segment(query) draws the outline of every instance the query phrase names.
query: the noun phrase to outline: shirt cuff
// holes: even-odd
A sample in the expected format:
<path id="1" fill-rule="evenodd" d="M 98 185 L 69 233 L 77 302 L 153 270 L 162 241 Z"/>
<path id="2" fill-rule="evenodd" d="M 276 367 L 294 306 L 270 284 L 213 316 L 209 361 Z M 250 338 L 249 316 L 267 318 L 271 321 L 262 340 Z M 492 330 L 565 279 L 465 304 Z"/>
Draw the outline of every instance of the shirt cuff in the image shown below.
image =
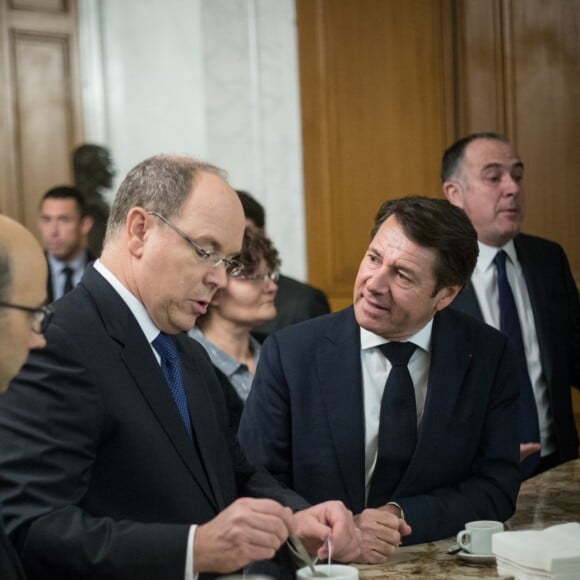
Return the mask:
<path id="1" fill-rule="evenodd" d="M 387 505 L 391 505 L 394 506 L 400 510 L 400 519 L 405 520 L 405 515 L 404 511 L 400 505 L 398 503 L 394 502 L 390 501 L 392 502 L 388 502 Z"/>
<path id="2" fill-rule="evenodd" d="M 187 545 L 186 559 L 185 572 L 184 580 L 198 580 L 198 574 L 194 574 L 193 570 L 194 568 L 194 546 L 195 536 L 197 525 L 191 525 L 188 536 Z"/>

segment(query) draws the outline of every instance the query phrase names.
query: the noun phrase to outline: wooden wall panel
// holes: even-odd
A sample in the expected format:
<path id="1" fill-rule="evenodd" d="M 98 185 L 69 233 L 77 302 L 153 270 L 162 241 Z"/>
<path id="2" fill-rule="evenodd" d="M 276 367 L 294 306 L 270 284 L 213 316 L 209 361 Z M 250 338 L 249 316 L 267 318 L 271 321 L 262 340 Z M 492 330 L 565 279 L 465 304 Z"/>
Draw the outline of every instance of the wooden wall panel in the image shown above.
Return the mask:
<path id="1" fill-rule="evenodd" d="M 70 183 L 70 152 L 73 146 L 73 121 L 69 95 L 70 80 L 67 75 L 70 68 L 67 37 L 20 33 L 13 33 L 13 63 L 15 94 L 16 143 L 18 164 L 17 171 L 17 181 L 21 200 L 35 200 L 45 192 L 47 183 L 53 185 Z M 37 206 L 33 202 L 20 209 L 25 223 L 34 224 L 37 219 Z"/>
<path id="2" fill-rule="evenodd" d="M 352 288 L 358 265 L 368 244 L 371 225 L 378 206 L 386 199 L 415 194 L 439 196 L 438 155 L 453 134 L 453 118 L 451 68 L 451 3 L 444 1 L 418 0 L 297 0 L 301 76 L 309 279 L 328 293 L 333 307 L 338 308 L 351 303 Z"/>
<path id="3" fill-rule="evenodd" d="M 38 201 L 47 188 L 72 181 L 71 153 L 75 145 L 82 141 L 79 76 L 76 40 L 76 2 L 57 2 L 50 0 L 39 0 L 24 2 L 0 0 L 0 138 L 1 160 L 0 165 L 0 211 L 17 219 L 36 231 Z"/>
<path id="4" fill-rule="evenodd" d="M 458 3 L 457 79 L 460 134 L 482 130 L 504 131 L 516 146 L 525 163 L 525 186 L 527 197 L 527 212 L 524 231 L 558 241 L 567 251 L 576 280 L 580 285 L 580 197 L 580 173 L 575 169 L 580 155 L 580 0 L 494 0 L 490 2 L 463 0 Z"/>
<path id="5" fill-rule="evenodd" d="M 514 68 L 513 79 L 514 136 L 526 164 L 527 215 L 525 223 L 525 230 L 560 242 L 566 250 L 577 280 L 580 281 L 580 173 L 577 169 L 580 157 L 580 1 L 517 0 L 512 7 L 513 36 L 512 47 Z"/>
<path id="6" fill-rule="evenodd" d="M 39 12 L 58 13 L 65 13 L 67 10 L 67 2 L 64 0 L 10 0 L 10 6 L 12 9 L 23 10 L 27 10 Z"/>

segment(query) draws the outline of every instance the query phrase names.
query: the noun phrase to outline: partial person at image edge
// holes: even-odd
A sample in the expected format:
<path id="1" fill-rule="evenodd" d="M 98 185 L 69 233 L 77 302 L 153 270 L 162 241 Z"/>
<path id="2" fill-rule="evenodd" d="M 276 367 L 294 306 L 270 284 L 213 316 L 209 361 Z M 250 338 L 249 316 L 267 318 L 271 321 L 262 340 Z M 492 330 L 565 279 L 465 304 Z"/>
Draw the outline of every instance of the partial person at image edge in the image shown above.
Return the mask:
<path id="1" fill-rule="evenodd" d="M 46 343 L 43 334 L 50 321 L 52 311 L 51 306 L 43 305 L 46 300 L 45 292 L 47 273 L 47 268 L 41 247 L 33 235 L 20 224 L 8 217 L 0 215 L 0 395 L 4 394 L 11 380 L 18 372 L 22 366 L 30 349 L 42 349 Z M 12 543 L 4 531 L 2 506 L 0 503 L 0 580 L 24 580 L 25 576 Z"/>

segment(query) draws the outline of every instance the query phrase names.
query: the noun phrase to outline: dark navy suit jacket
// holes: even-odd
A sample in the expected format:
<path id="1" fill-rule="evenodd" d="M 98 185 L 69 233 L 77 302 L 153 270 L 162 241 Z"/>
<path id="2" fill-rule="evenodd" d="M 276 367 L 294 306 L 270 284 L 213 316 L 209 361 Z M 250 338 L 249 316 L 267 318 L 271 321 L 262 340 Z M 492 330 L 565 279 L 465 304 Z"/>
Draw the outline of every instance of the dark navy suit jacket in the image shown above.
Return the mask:
<path id="1" fill-rule="evenodd" d="M 1 519 L 1 511 L 0 514 L 0 580 L 24 580 L 25 576 L 20 565 L 15 551 L 4 531 Z"/>
<path id="2" fill-rule="evenodd" d="M 48 270 L 47 283 L 47 303 L 51 303 L 54 301 L 54 297 L 52 277 L 52 273 L 46 252 L 45 253 L 45 257 L 47 261 Z M 96 256 L 91 252 L 87 250 L 85 254 L 85 268 L 91 263 L 96 260 Z"/>
<path id="3" fill-rule="evenodd" d="M 555 435 L 561 463 L 578 457 L 578 437 L 575 425 L 571 395 L 571 386 L 580 387 L 580 303 L 577 290 L 566 255 L 559 244 L 537 237 L 521 234 L 513 240 L 527 286 L 536 327 L 542 369 L 548 388 Z M 480 320 L 484 320 L 473 287 L 470 282 L 452 303 L 451 308 L 464 312 Z"/>
<path id="4" fill-rule="evenodd" d="M 404 543 L 419 543 L 452 536 L 470 520 L 506 520 L 513 514 L 520 483 L 517 419 L 518 389 L 513 353 L 504 335 L 465 315 L 446 309 L 435 316 L 432 335 L 431 362 L 424 413 L 419 428 L 417 447 L 410 464 L 392 498 L 401 505 L 414 532 Z M 254 383 L 242 415 L 239 439 L 251 462 L 267 468 L 274 476 L 313 503 L 333 499 L 340 499 L 356 514 L 365 508 L 365 435 L 360 343 L 360 331 L 352 307 L 337 313 L 313 319 L 275 333 L 264 343 Z"/>

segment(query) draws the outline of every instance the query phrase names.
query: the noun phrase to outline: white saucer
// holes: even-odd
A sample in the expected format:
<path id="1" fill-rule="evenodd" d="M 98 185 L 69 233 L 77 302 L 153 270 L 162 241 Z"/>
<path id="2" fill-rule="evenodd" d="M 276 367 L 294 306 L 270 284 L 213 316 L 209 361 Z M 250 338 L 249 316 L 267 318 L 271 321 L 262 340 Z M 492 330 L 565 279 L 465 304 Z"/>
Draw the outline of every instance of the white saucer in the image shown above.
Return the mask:
<path id="1" fill-rule="evenodd" d="M 492 565 L 496 563 L 496 559 L 494 555 L 487 555 L 473 554 L 462 550 L 457 553 L 457 555 L 459 558 L 467 562 L 472 564 L 487 565 Z"/>

